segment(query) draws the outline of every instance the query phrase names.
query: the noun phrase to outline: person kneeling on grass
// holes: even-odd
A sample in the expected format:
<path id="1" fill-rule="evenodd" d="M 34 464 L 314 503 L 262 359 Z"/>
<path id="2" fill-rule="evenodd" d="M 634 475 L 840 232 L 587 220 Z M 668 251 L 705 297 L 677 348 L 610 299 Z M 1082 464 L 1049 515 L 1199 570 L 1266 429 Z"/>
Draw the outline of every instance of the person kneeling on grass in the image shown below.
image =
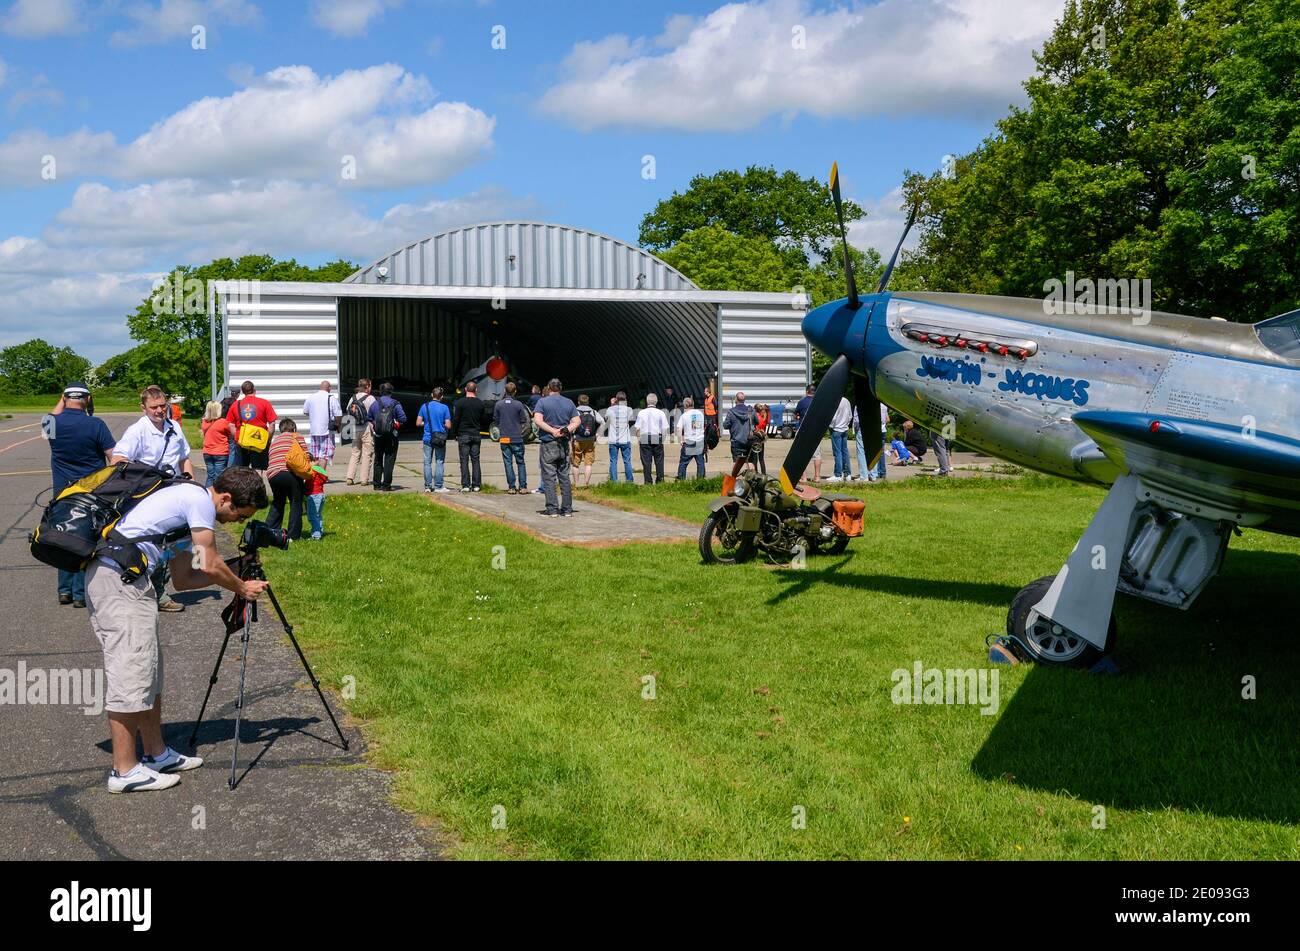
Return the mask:
<path id="1" fill-rule="evenodd" d="M 176 590 L 194 590 L 215 584 L 250 600 L 259 597 L 267 582 L 240 580 L 215 550 L 215 524 L 243 521 L 268 504 L 261 475 L 246 467 L 226 468 L 210 488 L 183 481 L 160 489 L 140 502 L 117 524 L 116 531 L 127 540 L 127 561 L 136 549 L 148 566 L 133 583 L 124 581 L 122 564 L 103 554 L 87 570 L 86 591 L 91 625 L 104 653 L 105 705 L 110 730 L 113 766 L 106 783 L 111 793 L 166 789 L 180 781 L 174 773 L 202 766 L 202 758 L 179 754 L 164 743 L 161 728 L 163 663 L 158 632 L 158 594 L 149 578 L 160 565 L 169 562 Z M 141 739 L 145 756 L 136 760 L 136 735 Z M 159 540 L 130 542 L 148 537 Z M 176 538 L 188 529 L 188 536 Z"/>
<path id="2" fill-rule="evenodd" d="M 911 464 L 914 460 L 907 448 L 901 437 L 901 433 L 895 431 L 892 436 L 889 446 L 889 454 L 893 459 L 893 464 L 905 466 Z"/>

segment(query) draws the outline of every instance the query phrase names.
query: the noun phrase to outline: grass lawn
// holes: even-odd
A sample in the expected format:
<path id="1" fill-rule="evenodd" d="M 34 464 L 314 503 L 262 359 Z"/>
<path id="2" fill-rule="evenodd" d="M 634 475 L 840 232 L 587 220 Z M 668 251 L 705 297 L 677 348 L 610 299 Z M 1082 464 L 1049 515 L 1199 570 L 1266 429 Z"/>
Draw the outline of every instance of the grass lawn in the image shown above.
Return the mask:
<path id="1" fill-rule="evenodd" d="M 455 512 L 414 494 L 336 496 L 325 506 L 326 540 L 266 555 L 268 572 L 320 677 L 336 687 L 354 676 L 356 697 L 345 705 L 364 723 L 375 765 L 396 771 L 398 801 L 412 812 L 439 820 L 463 858 L 1300 858 L 1299 648 L 1287 605 L 1293 600 L 1300 542 L 1250 531 L 1234 541 L 1223 573 L 1186 615 L 1122 598 L 1117 609 L 1121 646 L 1137 667 L 1121 678 L 1034 667 L 1000 669 L 997 714 L 969 705 L 897 705 L 891 701 L 896 668 L 985 668 L 984 635 L 1003 632 L 1007 605 L 1023 583 L 1057 570 L 1103 496 L 1099 491 L 1048 478 L 895 483 L 868 489 L 867 533 L 838 558 L 812 558 L 805 570 L 701 565 L 693 543 L 594 549 L 558 546 Z M 591 491 L 696 521 L 716 489 L 668 485 Z M 1257 677 L 1258 700 L 1241 699 L 1245 675 Z"/>
<path id="2" fill-rule="evenodd" d="M 0 395 L 0 414 L 24 414 L 36 412 L 45 413 L 52 409 L 58 401 L 61 394 L 56 393 L 44 395 L 28 396 Z M 140 408 L 138 395 L 127 397 L 104 395 L 95 397 L 95 413 L 118 412 L 139 412 Z"/>

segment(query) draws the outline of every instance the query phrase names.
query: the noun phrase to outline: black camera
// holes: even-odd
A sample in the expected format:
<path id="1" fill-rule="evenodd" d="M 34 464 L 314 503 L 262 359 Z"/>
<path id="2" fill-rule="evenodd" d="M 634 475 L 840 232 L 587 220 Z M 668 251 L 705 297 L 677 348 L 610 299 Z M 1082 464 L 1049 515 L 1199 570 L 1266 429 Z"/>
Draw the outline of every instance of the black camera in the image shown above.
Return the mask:
<path id="1" fill-rule="evenodd" d="M 245 526 L 241 539 L 241 546 L 244 550 L 253 551 L 260 548 L 272 547 L 287 550 L 289 543 L 289 538 L 284 531 L 271 527 L 261 520 L 252 520 Z"/>

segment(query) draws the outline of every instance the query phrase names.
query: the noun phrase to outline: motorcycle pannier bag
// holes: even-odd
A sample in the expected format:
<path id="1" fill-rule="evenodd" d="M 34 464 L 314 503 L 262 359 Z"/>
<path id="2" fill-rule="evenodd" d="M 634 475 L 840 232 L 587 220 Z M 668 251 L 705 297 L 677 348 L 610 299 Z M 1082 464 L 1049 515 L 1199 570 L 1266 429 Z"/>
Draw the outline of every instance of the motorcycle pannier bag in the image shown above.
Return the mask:
<path id="1" fill-rule="evenodd" d="M 865 503 L 861 501 L 849 500 L 834 500 L 832 504 L 833 508 L 832 521 L 841 532 L 850 537 L 860 536 L 863 532 L 863 523 Z"/>

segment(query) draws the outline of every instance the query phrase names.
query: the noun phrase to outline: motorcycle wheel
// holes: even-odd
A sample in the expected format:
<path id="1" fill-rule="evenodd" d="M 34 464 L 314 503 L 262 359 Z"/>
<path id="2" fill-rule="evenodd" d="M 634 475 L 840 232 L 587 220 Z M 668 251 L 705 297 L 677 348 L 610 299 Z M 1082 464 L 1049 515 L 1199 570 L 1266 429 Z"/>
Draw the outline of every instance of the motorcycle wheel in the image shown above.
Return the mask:
<path id="1" fill-rule="evenodd" d="M 753 533 L 739 533 L 734 528 L 737 506 L 730 505 L 709 514 L 699 533 L 699 549 L 704 562 L 714 564 L 740 564 L 753 557 L 755 546 Z"/>
<path id="2" fill-rule="evenodd" d="M 824 543 L 813 539 L 809 540 L 811 552 L 816 554 L 839 555 L 845 551 L 850 540 L 849 536 L 838 532 L 830 543 Z"/>

